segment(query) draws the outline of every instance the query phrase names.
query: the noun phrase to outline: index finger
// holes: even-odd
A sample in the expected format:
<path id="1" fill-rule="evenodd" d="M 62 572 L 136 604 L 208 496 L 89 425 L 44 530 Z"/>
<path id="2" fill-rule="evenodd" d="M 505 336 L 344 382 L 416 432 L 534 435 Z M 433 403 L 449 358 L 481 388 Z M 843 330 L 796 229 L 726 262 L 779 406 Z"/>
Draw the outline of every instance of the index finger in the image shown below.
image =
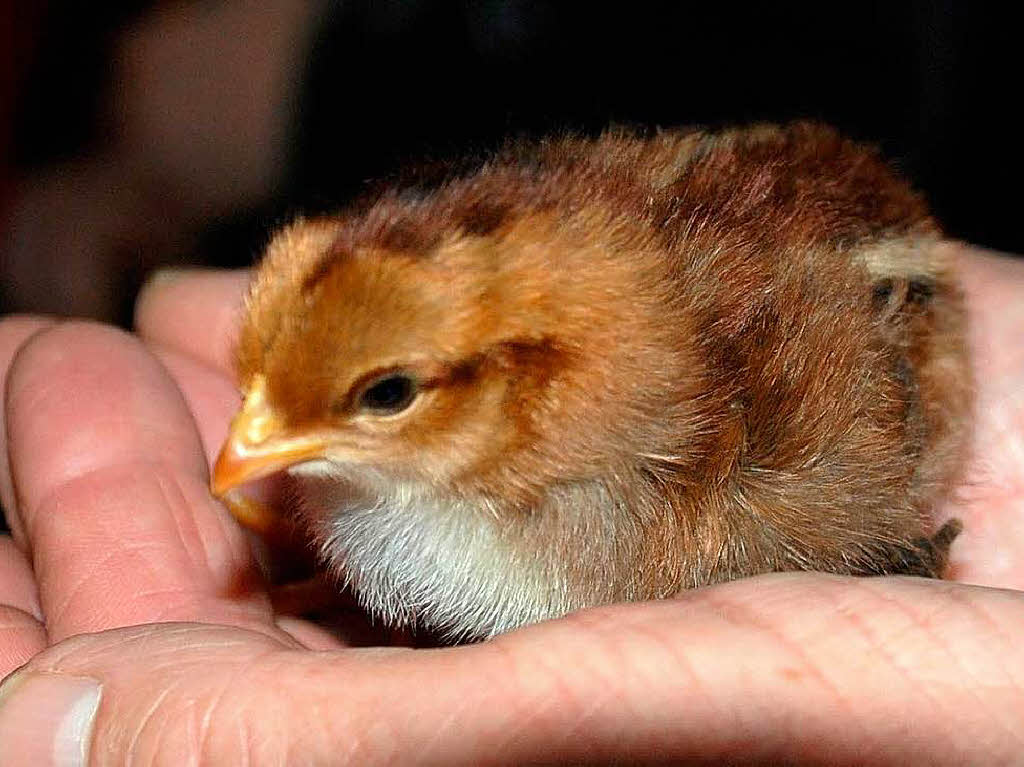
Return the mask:
<path id="1" fill-rule="evenodd" d="M 22 350 L 10 372 L 6 404 L 11 471 L 16 491 L 15 512 L 28 539 L 51 639 L 121 626 L 171 620 L 207 620 L 250 627 L 270 625 L 270 613 L 266 595 L 253 588 L 254 573 L 245 536 L 207 491 L 207 465 L 194 423 L 182 397 L 166 370 L 135 338 L 114 329 L 82 323 L 70 323 L 39 334 Z"/>
<path id="2" fill-rule="evenodd" d="M 0 319 L 0 395 L 5 390 L 7 377 L 11 364 L 20 349 L 33 335 L 55 323 L 53 319 L 40 316 L 14 315 Z M 14 494 L 6 452 L 0 459 L 0 506 L 9 511 L 14 508 Z M 15 540 L 21 545 L 24 539 L 17 525 L 17 519 L 11 512 L 7 521 Z M 6 428 L 6 421 L 2 408 L 0 408 L 0 451 L 7 445 Z"/>
<path id="3" fill-rule="evenodd" d="M 233 377 L 233 351 L 242 310 L 244 293 L 250 278 L 249 270 L 222 270 L 187 269 L 158 272 L 145 284 L 136 303 L 135 324 L 137 333 L 151 343 L 191 356 Z"/>

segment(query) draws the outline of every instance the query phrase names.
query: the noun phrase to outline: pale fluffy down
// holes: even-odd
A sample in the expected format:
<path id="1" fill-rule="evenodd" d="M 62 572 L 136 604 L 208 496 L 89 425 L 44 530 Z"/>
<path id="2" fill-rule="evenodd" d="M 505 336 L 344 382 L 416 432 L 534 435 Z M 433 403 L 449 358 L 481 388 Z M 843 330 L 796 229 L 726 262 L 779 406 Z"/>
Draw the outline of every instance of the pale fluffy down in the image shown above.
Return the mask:
<path id="1" fill-rule="evenodd" d="M 543 508 L 531 510 L 514 519 L 496 513 L 483 501 L 475 505 L 464 499 L 441 498 L 427 488 L 358 469 L 321 461 L 294 466 L 289 472 L 298 480 L 303 516 L 321 521 L 320 555 L 343 584 L 351 587 L 365 609 L 385 625 L 425 626 L 450 639 L 483 638 L 625 596 L 612 571 L 624 554 L 617 549 L 636 536 L 611 530 L 612 526 L 633 525 L 603 486 L 595 483 L 582 483 L 553 493 Z M 581 593 L 572 569 L 578 564 L 555 554 L 576 538 L 590 541 L 588 569 L 594 573 L 590 593 Z"/>

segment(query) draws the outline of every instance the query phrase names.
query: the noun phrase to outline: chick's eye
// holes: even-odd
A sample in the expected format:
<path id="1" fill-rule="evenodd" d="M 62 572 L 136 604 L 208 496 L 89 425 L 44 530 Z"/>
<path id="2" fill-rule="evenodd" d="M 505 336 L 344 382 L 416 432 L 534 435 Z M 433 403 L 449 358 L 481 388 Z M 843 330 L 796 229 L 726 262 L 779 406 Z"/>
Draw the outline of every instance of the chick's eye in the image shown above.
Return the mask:
<path id="1" fill-rule="evenodd" d="M 362 410 L 381 415 L 399 413 L 411 405 L 418 392 L 418 387 L 416 381 L 407 375 L 398 373 L 385 376 L 368 386 L 359 397 L 359 406 Z"/>

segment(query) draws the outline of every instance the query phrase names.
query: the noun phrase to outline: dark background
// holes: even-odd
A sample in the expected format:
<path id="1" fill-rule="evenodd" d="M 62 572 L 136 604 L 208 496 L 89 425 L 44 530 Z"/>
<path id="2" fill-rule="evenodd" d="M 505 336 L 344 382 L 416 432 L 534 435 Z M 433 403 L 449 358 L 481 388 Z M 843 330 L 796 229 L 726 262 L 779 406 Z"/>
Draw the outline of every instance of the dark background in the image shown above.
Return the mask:
<path id="1" fill-rule="evenodd" d="M 9 5 L 4 33 L 12 61 L 2 98 L 10 105 L 0 215 L 4 216 L 0 310 L 42 310 L 128 321 L 135 289 L 146 273 L 163 263 L 246 264 L 257 254 L 271 228 L 296 211 L 340 206 L 369 179 L 387 174 L 409 158 L 440 158 L 493 144 L 510 133 L 540 133 L 570 127 L 594 132 L 613 122 L 648 125 L 715 124 L 812 117 L 836 124 L 853 136 L 876 143 L 923 190 L 950 235 L 1000 250 L 1024 253 L 1024 235 L 1018 225 L 1021 142 L 1010 116 L 1020 98 L 1019 31 L 1005 15 L 969 2 L 707 3 L 387 0 L 166 3 L 52 1 Z"/>

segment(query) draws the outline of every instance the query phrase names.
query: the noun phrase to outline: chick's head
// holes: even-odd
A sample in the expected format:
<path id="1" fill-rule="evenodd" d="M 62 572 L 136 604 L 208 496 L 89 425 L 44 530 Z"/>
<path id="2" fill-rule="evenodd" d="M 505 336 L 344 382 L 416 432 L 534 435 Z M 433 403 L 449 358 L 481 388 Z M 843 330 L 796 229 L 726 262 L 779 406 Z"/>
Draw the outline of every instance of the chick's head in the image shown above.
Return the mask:
<path id="1" fill-rule="evenodd" d="M 515 505 L 531 504 L 550 484 L 592 478 L 645 450 L 675 450 L 694 399 L 693 381 L 700 370 L 683 344 L 680 321 L 665 321 L 670 299 L 656 293 L 665 282 L 644 255 L 644 244 L 621 234 L 602 212 L 585 213 L 571 219 L 552 211 L 490 217 L 485 231 L 428 210 L 417 216 L 384 207 L 354 221 L 341 218 L 297 222 L 275 237 L 253 283 L 239 345 L 238 368 L 245 401 L 214 473 L 220 490 L 284 467 L 296 473 L 336 473 L 354 479 L 411 482 L 446 493 L 482 495 Z"/>

